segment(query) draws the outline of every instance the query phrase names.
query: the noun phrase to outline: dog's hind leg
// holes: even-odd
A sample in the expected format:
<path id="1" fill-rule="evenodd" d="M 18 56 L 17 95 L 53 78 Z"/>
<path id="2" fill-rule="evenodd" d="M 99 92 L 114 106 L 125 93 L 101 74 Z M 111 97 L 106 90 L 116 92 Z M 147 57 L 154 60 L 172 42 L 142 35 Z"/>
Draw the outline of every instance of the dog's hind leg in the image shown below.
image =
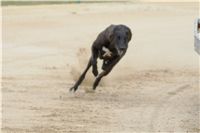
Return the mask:
<path id="1" fill-rule="evenodd" d="M 86 68 L 79 78 L 78 80 L 73 87 L 70 88 L 70 91 L 74 90 L 74 93 L 78 88 L 78 87 L 82 82 L 84 79 L 87 72 L 91 66 L 92 64 L 91 57 Z"/>

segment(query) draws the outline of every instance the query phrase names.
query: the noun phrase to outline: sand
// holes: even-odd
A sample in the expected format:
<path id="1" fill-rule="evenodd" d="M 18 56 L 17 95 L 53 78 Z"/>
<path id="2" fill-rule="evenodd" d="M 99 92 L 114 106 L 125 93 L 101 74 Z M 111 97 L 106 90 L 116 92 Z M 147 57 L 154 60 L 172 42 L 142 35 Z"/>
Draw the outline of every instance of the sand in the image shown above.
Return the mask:
<path id="1" fill-rule="evenodd" d="M 194 43 L 193 30 L 195 17 L 198 17 L 198 3 L 135 3 L 131 4 L 111 3 L 109 4 L 81 4 L 59 5 L 21 6 L 13 6 L 3 7 L 3 62 L 2 107 L 3 111 L 2 118 L 2 131 L 6 133 L 23 133 L 27 132 L 40 133 L 69 132 L 92 133 L 106 132 L 111 133 L 154 132 L 200 132 L 199 121 L 199 67 L 199 56 L 194 50 Z M 100 31 L 101 31 L 111 24 L 125 24 L 131 28 L 133 33 L 133 37 L 126 55 L 107 77 L 102 80 L 101 84 L 95 92 L 91 91 L 94 76 L 89 72 L 84 83 L 80 87 L 76 93 L 70 93 L 69 89 L 86 66 L 88 60 L 90 55 L 90 46 Z"/>

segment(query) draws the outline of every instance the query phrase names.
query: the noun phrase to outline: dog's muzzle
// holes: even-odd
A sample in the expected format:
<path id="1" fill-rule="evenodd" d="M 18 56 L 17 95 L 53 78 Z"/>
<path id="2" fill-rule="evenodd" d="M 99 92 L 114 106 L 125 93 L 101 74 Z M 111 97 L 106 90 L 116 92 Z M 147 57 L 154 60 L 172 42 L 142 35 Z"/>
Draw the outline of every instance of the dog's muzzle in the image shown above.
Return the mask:
<path id="1" fill-rule="evenodd" d="M 125 51 L 125 49 L 122 49 L 116 48 L 117 52 L 117 54 L 121 57 Z"/>

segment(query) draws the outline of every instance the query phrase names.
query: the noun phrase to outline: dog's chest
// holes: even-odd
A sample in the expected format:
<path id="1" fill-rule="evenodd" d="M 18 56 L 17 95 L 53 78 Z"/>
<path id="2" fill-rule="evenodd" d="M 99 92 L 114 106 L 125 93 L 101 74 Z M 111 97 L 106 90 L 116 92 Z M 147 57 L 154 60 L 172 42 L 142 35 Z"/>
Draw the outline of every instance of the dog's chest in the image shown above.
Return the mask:
<path id="1" fill-rule="evenodd" d="M 108 59 L 109 60 L 113 58 L 116 58 L 118 55 L 116 50 L 115 49 L 111 49 L 104 46 L 99 50 L 99 58 L 102 59 L 106 59 L 107 60 Z"/>
<path id="2" fill-rule="evenodd" d="M 107 47 L 103 46 L 99 51 L 99 58 L 102 59 L 109 59 L 113 57 L 113 52 L 109 49 Z"/>
<path id="3" fill-rule="evenodd" d="M 107 48 L 104 46 L 102 48 L 103 53 L 103 57 L 111 57 L 112 56 L 112 52 Z"/>

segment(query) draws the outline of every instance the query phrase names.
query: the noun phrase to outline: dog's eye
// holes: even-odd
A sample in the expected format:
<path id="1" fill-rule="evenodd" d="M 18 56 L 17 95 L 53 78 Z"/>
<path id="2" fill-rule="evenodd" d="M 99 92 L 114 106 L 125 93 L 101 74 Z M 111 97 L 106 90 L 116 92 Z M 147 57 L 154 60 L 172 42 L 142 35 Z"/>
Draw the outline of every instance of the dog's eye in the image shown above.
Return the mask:
<path id="1" fill-rule="evenodd" d="M 119 41 L 121 38 L 120 36 L 117 37 Z"/>

